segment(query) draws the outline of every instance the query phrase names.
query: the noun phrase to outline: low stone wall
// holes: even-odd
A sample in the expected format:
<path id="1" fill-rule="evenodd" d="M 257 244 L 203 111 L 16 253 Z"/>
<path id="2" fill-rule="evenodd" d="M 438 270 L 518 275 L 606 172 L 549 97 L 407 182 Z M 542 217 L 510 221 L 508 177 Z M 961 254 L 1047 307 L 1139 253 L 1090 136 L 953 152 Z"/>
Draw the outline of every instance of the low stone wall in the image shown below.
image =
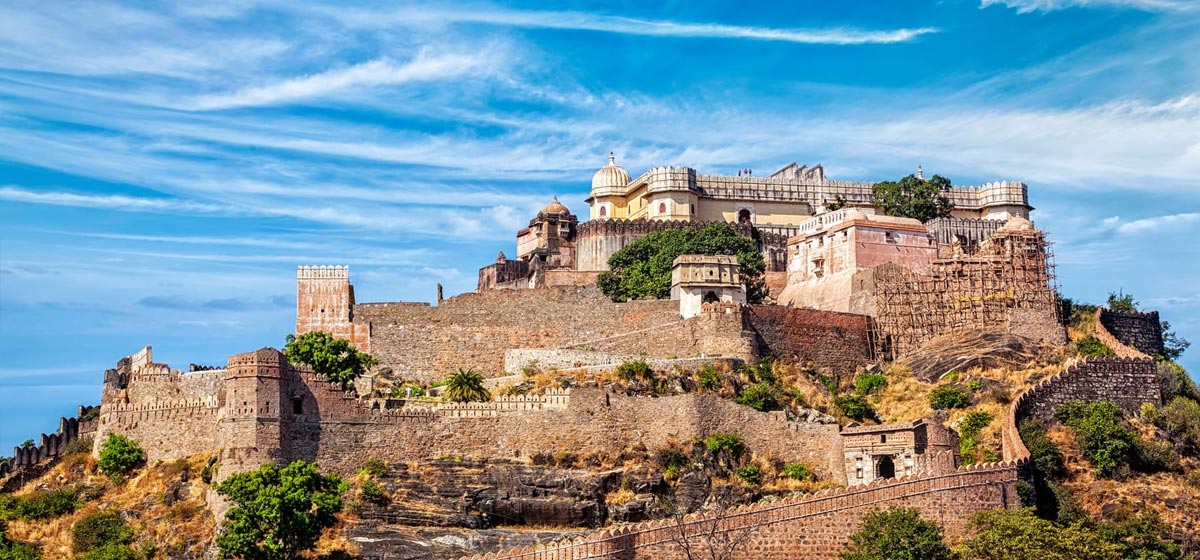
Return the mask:
<path id="1" fill-rule="evenodd" d="M 757 334 L 760 355 L 798 363 L 812 362 L 819 369 L 826 373 L 849 374 L 874 359 L 871 337 L 870 317 L 860 315 L 774 306 L 754 305 L 747 307 L 746 315 L 749 323 Z"/>
<path id="2" fill-rule="evenodd" d="M 1096 322 L 1099 338 L 1108 345 L 1116 350 L 1121 357 L 1134 357 L 1138 355 L 1150 357 L 1163 354 L 1164 349 L 1162 328 L 1157 310 L 1144 313 L 1116 311 L 1100 308 L 1096 311 Z M 1124 349 L 1116 349 L 1113 341 L 1133 352 L 1132 354 Z"/>
<path id="3" fill-rule="evenodd" d="M 554 350 L 532 349 L 514 349 L 505 352 L 505 371 L 511 373 L 521 373 L 527 368 L 543 371 L 559 370 L 563 371 L 576 370 L 602 371 L 615 369 L 624 362 L 641 359 L 654 369 L 659 371 L 672 370 L 693 371 L 701 367 L 723 361 L 735 364 L 744 362 L 736 357 L 729 359 L 717 357 L 689 358 L 647 358 L 642 356 L 611 354 L 580 350 L 558 349 Z"/>

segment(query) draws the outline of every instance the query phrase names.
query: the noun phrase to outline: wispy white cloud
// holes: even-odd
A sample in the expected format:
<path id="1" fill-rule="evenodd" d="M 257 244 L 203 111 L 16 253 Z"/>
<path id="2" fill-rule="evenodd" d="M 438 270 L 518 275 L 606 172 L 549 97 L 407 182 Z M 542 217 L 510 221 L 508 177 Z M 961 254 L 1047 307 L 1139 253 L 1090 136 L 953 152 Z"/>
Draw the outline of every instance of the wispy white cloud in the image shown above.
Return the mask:
<path id="1" fill-rule="evenodd" d="M 473 75 L 492 67 L 499 58 L 497 47 L 493 46 L 478 53 L 466 54 L 432 54 L 427 50 L 421 50 L 411 61 L 400 63 L 384 57 L 347 67 L 264 85 L 249 87 L 231 93 L 202 96 L 184 104 L 183 109 L 208 110 L 270 105 L 320 97 L 353 88 L 392 85 L 456 78 Z"/>
<path id="2" fill-rule="evenodd" d="M 1200 212 L 1192 212 L 1158 216 L 1130 221 L 1117 226 L 1116 231 L 1122 234 L 1131 234 L 1151 232 L 1168 228 L 1179 228 L 1200 226 Z"/>
<path id="3" fill-rule="evenodd" d="M 980 7 L 985 8 L 992 5 L 1001 5 L 1016 9 L 1018 13 L 1028 13 L 1038 11 L 1048 12 L 1070 8 L 1096 8 L 1101 7 L 1128 8 L 1149 11 L 1194 11 L 1200 8 L 1195 0 L 981 0 Z"/>
<path id="4" fill-rule="evenodd" d="M 210 213 L 239 213 L 236 209 L 229 206 L 186 200 L 159 198 L 136 197 L 123 195 L 95 195 L 64 192 L 43 192 L 30 190 L 10 185 L 0 186 L 0 200 L 13 202 L 130 211 L 169 213 L 185 213 L 189 212 Z"/>

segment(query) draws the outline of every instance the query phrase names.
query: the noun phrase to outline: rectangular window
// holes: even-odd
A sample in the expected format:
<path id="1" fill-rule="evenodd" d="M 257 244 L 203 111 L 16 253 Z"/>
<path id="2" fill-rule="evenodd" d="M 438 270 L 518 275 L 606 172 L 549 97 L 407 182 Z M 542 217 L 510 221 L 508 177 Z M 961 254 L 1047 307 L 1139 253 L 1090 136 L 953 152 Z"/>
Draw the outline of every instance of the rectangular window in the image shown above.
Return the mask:
<path id="1" fill-rule="evenodd" d="M 303 414 L 303 399 L 293 399 L 293 414 Z"/>

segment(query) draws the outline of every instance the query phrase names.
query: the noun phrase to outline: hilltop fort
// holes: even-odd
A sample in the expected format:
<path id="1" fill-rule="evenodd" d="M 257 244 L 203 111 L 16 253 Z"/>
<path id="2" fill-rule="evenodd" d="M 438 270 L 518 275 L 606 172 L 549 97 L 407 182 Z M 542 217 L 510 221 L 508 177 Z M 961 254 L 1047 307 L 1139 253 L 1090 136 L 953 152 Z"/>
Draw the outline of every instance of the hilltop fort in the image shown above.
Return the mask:
<path id="1" fill-rule="evenodd" d="M 1010 180 L 949 189 L 953 215 L 926 222 L 884 215 L 873 204 L 871 183 L 829 180 L 823 168 L 791 165 L 765 177 L 700 175 L 692 168 L 657 167 L 633 178 L 612 158 L 593 177 L 585 222 L 555 198 L 516 233 L 515 259 L 504 255 L 479 270 L 478 291 L 427 302 L 358 303 L 347 266 L 299 266 L 295 334 L 324 330 L 374 355 L 393 378 L 429 385 L 457 368 L 478 368 L 495 388 L 518 383 L 531 369 L 602 373 L 632 359 L 643 360 L 656 369 L 692 371 L 715 362 L 734 367 L 767 358 L 798 364 L 828 378 L 847 378 L 872 363 L 907 357 L 935 338 L 971 331 L 1001 332 L 1032 344 L 1061 346 L 1068 340 L 1056 297 L 1051 242 L 1031 221 L 1026 184 Z M 1024 417 L 1053 421 L 1054 406 L 1073 400 L 1110 400 L 1129 410 L 1163 401 L 1152 355 L 1162 351 L 1162 334 L 1157 315 L 1099 311 L 1097 333 L 1118 356 L 1080 361 L 1014 399 L 1001 422 L 1002 457 L 964 467 L 958 433 L 933 417 L 843 426 L 817 411 L 758 411 L 717 396 L 684 390 L 662 395 L 634 394 L 595 382 L 499 396 L 490 402 L 454 403 L 379 395 L 369 380 L 345 389 L 268 348 L 232 356 L 224 366 L 178 370 L 154 362 L 150 347 L 121 360 L 103 375 L 103 401 L 30 448 L 19 448 L 3 473 L 9 479 L 47 463 L 75 437 L 121 433 L 141 443 L 152 462 L 216 453 L 217 480 L 268 461 L 315 460 L 325 469 L 353 476 L 369 457 L 399 463 L 463 456 L 527 462 L 564 453 L 605 458 L 736 431 L 750 449 L 785 463 L 802 463 L 839 488 L 740 509 L 724 522 L 757 529 L 748 546 L 755 558 L 834 558 L 865 513 L 880 505 L 903 504 L 916 507 L 952 534 L 961 534 L 971 513 L 983 509 L 1016 507 L 1029 500 L 1017 488 L 1030 477 L 1029 454 L 1015 428 Z M 735 258 L 724 255 L 684 255 L 674 262 L 671 299 L 613 302 L 594 287 L 613 253 L 651 232 L 713 223 L 727 223 L 755 242 L 767 265 L 768 302 L 748 305 Z M 650 521 L 589 534 L 548 546 L 492 553 L 485 558 L 678 558 L 669 533 L 680 529 L 667 521 Z M 524 517 L 530 524 L 549 523 L 568 514 L 559 513 Z M 599 526 L 607 520 L 594 514 L 578 524 Z M 501 498 L 473 508 L 504 509 Z"/>

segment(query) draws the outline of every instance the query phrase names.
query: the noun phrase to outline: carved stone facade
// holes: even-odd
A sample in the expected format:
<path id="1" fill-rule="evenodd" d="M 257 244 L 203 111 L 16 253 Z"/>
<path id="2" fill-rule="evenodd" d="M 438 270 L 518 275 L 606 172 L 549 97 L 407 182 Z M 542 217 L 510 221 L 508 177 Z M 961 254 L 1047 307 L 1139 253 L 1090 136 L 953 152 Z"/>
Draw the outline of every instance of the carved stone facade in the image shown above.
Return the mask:
<path id="1" fill-rule="evenodd" d="M 678 301 L 681 318 L 686 319 L 700 315 L 703 303 L 725 303 L 740 306 L 746 304 L 746 294 L 741 278 L 736 257 L 728 255 L 682 255 L 673 260 L 671 292 L 671 299 Z"/>
<path id="2" fill-rule="evenodd" d="M 957 452 L 959 448 L 959 439 L 956 433 L 935 421 L 917 420 L 916 421 L 868 426 L 848 426 L 841 432 L 847 481 L 852 485 L 869 483 L 873 480 L 953 471 L 957 466 Z"/>

